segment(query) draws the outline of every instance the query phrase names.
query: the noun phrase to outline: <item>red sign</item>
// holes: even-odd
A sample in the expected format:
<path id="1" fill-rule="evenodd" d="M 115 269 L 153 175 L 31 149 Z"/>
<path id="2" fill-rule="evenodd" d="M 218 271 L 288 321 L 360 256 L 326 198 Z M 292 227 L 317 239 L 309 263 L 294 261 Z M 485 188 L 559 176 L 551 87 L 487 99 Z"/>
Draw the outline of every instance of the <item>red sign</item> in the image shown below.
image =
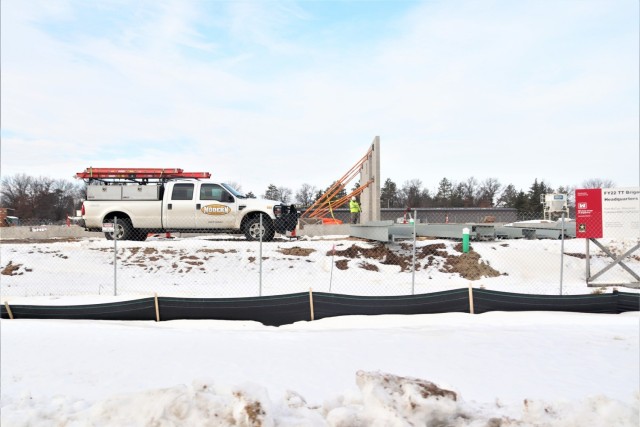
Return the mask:
<path id="1" fill-rule="evenodd" d="M 575 189 L 576 217 L 576 238 L 603 238 L 602 205 L 602 191 L 599 187 L 595 189 Z"/>

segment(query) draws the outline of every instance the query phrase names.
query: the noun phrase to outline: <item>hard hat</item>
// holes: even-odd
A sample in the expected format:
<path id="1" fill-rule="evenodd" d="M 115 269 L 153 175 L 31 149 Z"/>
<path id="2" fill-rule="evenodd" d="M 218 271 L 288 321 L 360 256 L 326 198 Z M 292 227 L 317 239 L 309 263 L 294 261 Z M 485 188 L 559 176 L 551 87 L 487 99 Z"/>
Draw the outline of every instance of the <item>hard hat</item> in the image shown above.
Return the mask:
<path id="1" fill-rule="evenodd" d="M 356 197 L 354 196 L 352 196 L 351 200 L 355 201 L 356 199 Z"/>

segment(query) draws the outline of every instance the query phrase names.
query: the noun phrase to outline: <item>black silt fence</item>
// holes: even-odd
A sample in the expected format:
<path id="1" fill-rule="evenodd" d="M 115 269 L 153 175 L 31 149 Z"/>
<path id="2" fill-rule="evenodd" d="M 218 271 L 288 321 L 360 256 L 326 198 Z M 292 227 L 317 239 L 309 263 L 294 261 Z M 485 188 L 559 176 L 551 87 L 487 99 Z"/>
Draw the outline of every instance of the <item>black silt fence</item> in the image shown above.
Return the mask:
<path id="1" fill-rule="evenodd" d="M 284 295 L 225 299 L 219 298 L 203 299 L 159 297 L 159 311 L 161 320 L 194 319 L 239 320 L 257 321 L 266 325 L 277 326 L 303 320 L 311 320 L 310 298 L 308 292 Z"/>
<path id="2" fill-rule="evenodd" d="M 0 305 L 0 317 L 19 319 L 77 319 L 100 320 L 176 320 L 180 319 L 247 320 L 275 326 L 330 317 L 351 315 L 418 314 L 432 314 L 452 312 L 470 313 L 471 300 L 468 288 L 428 294 L 400 296 L 361 296 L 320 293 L 300 293 L 284 295 L 242 298 L 213 298 L 209 299 L 161 297 L 92 305 L 52 306 L 28 305 Z M 492 311 L 554 311 L 614 314 L 629 311 L 640 311 L 640 294 L 617 292 L 608 294 L 568 295 L 562 296 L 519 294 L 473 289 L 474 314 Z"/>
<path id="3" fill-rule="evenodd" d="M 15 319 L 75 319 L 98 320 L 146 320 L 155 319 L 155 309 L 154 298 L 143 299 L 101 304 L 81 305 L 50 306 L 34 305 L 13 305 L 8 308 Z M 3 305 L 0 312 L 3 319 L 9 318 L 9 314 L 7 310 L 7 306 Z"/>
<path id="4" fill-rule="evenodd" d="M 640 311 L 640 294 L 636 293 L 615 292 L 613 293 L 618 295 L 618 313 L 632 311 Z"/>
<path id="5" fill-rule="evenodd" d="M 550 295 L 517 294 L 504 292 L 474 289 L 473 294 L 475 313 L 482 313 L 492 311 L 557 311 L 591 313 L 618 313 L 618 294 L 597 294 L 556 296 Z"/>
<path id="6" fill-rule="evenodd" d="M 323 293 L 313 293 L 313 302 L 315 319 L 348 315 L 368 315 L 401 314 L 405 315 L 416 314 L 430 314 L 450 312 L 464 312 L 469 313 L 469 302 L 467 289 L 453 290 L 427 294 L 400 296 L 359 296 Z"/>

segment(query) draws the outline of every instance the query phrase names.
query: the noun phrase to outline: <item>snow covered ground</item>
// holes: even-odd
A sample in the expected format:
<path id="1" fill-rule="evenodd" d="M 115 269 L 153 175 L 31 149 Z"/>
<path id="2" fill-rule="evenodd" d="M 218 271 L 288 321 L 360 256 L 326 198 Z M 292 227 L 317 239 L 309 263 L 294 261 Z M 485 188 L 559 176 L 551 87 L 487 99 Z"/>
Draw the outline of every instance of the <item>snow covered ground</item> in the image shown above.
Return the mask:
<path id="1" fill-rule="evenodd" d="M 640 318 L 638 312 L 613 315 L 537 312 L 521 313 L 496 312 L 476 315 L 458 313 L 414 316 L 341 317 L 274 328 L 250 322 L 206 321 L 132 322 L 2 320 L 1 379 L 1 426 L 460 426 L 638 426 L 640 402 L 639 343 Z M 455 398 L 430 396 L 427 380 L 456 393 Z"/>
<path id="2" fill-rule="evenodd" d="M 197 238 L 154 239 L 144 242 L 117 242 L 118 261 L 114 270 L 114 243 L 101 238 L 41 243 L 14 243 L 5 240 L 0 247 L 0 269 L 11 274 L 2 275 L 0 293 L 18 305 L 20 298 L 72 296 L 150 296 L 240 297 L 313 291 L 363 295 L 402 295 L 465 288 L 469 285 L 507 292 L 538 294 L 582 294 L 594 292 L 586 284 L 585 239 L 571 239 L 564 242 L 564 257 L 561 258 L 561 240 L 505 240 L 472 242 L 473 254 L 462 255 L 459 242 L 447 240 L 421 240 L 417 242 L 415 275 L 411 269 L 413 254 L 412 242 L 406 241 L 384 246 L 342 236 L 295 240 L 279 240 L 261 245 L 231 236 L 205 236 Z M 633 282 L 634 278 L 620 266 L 615 266 L 598 279 L 604 284 Z M 595 274 L 607 266 L 611 259 L 591 244 L 591 273 Z M 612 252 L 619 255 L 633 246 L 636 242 L 610 240 L 605 243 Z M 640 275 L 640 251 L 625 259 L 627 266 Z"/>
<path id="3" fill-rule="evenodd" d="M 133 322 L 91 321 L 0 320 L 1 426 L 435 426 L 638 426 L 640 421 L 640 312 L 612 315 L 547 312 L 489 313 L 477 315 L 458 313 L 406 316 L 346 316 L 271 328 L 254 322 L 204 321 Z M 259 250 L 255 243 L 226 239 L 159 239 L 142 243 L 119 242 L 118 299 L 153 294 L 213 296 L 258 295 Z M 263 294 L 316 290 L 358 294 L 410 294 L 412 271 L 374 256 L 373 244 L 336 236 L 326 239 L 275 242 L 263 245 Z M 0 276 L 1 299 L 10 303 L 79 304 L 113 300 L 113 243 L 89 238 L 78 242 L 1 243 L 1 268 L 15 274 Z M 472 280 L 447 269 L 447 258 L 460 256 L 455 242 L 427 240 L 418 242 L 420 268 L 415 273 L 416 293 L 472 286 L 515 292 L 559 294 L 560 241 L 517 241 L 471 242 L 481 261 L 501 274 Z M 568 240 L 563 261 L 563 293 L 592 293 L 585 283 L 585 261 L 575 254 L 584 253 L 584 240 Z M 606 265 L 607 258 L 593 249 L 592 273 Z M 602 279 L 629 281 L 629 274 L 618 267 Z M 610 241 L 607 246 L 622 254 L 631 243 Z M 412 253 L 404 242 L 392 247 L 402 256 Z M 631 256 L 626 265 L 639 272 L 640 259 Z"/>

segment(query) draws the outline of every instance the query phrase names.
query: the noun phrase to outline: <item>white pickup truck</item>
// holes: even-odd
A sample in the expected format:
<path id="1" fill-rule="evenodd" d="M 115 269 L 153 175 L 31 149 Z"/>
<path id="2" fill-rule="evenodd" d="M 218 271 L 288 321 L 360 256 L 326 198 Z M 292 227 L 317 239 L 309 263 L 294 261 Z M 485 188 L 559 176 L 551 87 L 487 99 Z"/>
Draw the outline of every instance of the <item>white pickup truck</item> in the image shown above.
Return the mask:
<path id="1" fill-rule="evenodd" d="M 87 197 L 82 206 L 82 225 L 89 231 L 102 231 L 106 229 L 105 224 L 116 223 L 112 231 L 105 231 L 106 239 L 133 240 L 145 240 L 150 233 L 175 231 L 197 233 L 244 233 L 248 240 L 257 240 L 272 241 L 276 232 L 284 234 L 295 230 L 298 222 L 298 214 L 294 205 L 284 205 L 277 201 L 252 198 L 247 197 L 229 185 L 208 180 L 194 179 L 177 179 L 154 183 L 117 183 L 103 182 L 99 185 L 87 185 Z"/>

